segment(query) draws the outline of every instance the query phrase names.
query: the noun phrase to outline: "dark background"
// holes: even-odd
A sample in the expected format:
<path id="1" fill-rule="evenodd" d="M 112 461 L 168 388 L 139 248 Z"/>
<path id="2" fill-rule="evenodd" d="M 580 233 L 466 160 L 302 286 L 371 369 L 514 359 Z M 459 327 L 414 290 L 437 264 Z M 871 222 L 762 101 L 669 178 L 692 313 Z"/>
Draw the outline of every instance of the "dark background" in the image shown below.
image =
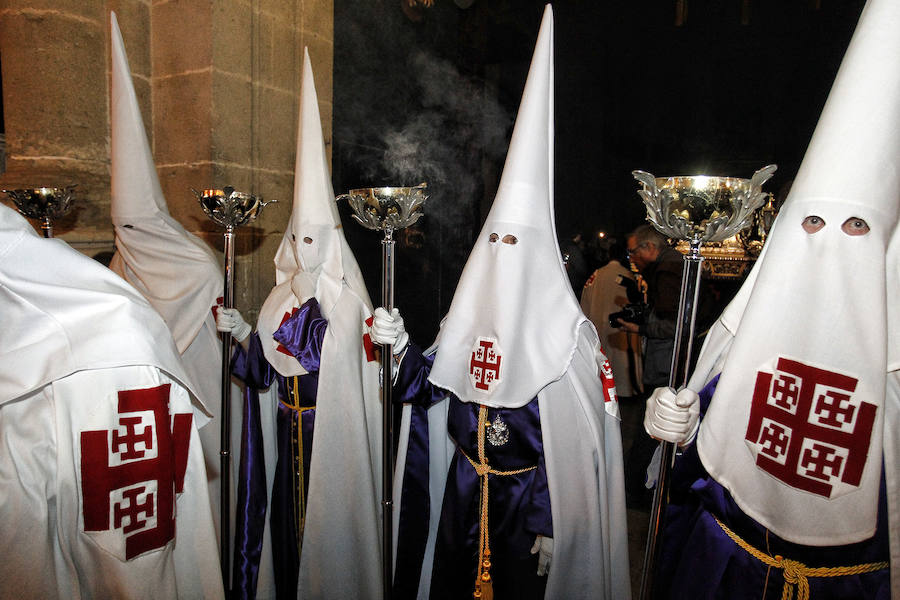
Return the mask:
<path id="1" fill-rule="evenodd" d="M 553 3 L 555 26 L 556 222 L 561 242 L 580 232 L 588 239 L 599 229 L 620 236 L 644 221 L 645 212 L 630 171 L 641 168 L 658 176 L 698 173 L 746 177 L 770 162 L 780 167 L 764 188 L 782 198 L 797 170 L 863 5 L 863 0 L 682 0 L 688 11 L 680 24 L 677 0 L 628 0 L 624 2 L 566 0 Z M 461 270 L 495 193 L 545 4 L 528 0 L 476 0 L 464 10 L 451 0 L 436 0 L 431 8 L 404 6 L 407 0 L 335 0 L 333 174 L 336 194 L 358 187 L 428 183 L 429 197 L 421 223 L 398 234 L 394 304 L 401 309 L 413 339 L 427 347 L 449 305 Z M 353 223 L 345 206 L 341 206 L 346 235 L 364 274 L 375 306 L 381 304 L 381 235 Z"/>

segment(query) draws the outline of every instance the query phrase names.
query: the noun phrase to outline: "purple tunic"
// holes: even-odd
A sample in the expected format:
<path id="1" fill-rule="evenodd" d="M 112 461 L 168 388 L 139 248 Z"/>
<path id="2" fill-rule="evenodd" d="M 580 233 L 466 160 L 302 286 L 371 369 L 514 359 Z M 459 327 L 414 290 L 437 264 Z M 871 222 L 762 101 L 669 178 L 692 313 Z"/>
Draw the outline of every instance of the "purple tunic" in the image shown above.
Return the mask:
<path id="1" fill-rule="evenodd" d="M 243 488 L 239 491 L 235 574 L 237 579 L 234 587 L 245 597 L 254 597 L 265 512 L 265 473 L 262 469 L 261 428 L 254 406 L 259 403 L 257 390 L 268 388 L 274 381 L 278 385 L 279 399 L 277 410 L 277 458 L 271 500 L 270 519 L 277 598 L 296 598 L 299 563 L 314 427 L 320 353 L 327 322 L 321 315 L 317 301 L 312 297 L 286 320 L 273 336 L 309 373 L 301 376 L 285 377 L 276 372 L 265 358 L 257 332 L 252 334 L 248 352 L 237 346 L 233 362 L 233 374 L 246 384 L 247 394 L 256 400 L 246 403 L 241 462 L 242 481 L 251 490 L 242 496 Z M 245 575 L 250 569 L 253 573 L 252 577 Z M 243 549 L 248 545 L 253 546 L 252 550 Z"/>
<path id="2" fill-rule="evenodd" d="M 765 598 L 781 598 L 784 585 L 783 571 L 765 564 L 752 556 L 728 537 L 716 521 L 716 517 L 749 544 L 771 556 L 779 555 L 802 563 L 808 567 L 839 567 L 886 561 L 889 555 L 884 477 L 882 481 L 876 534 L 868 540 L 846 546 L 816 547 L 791 543 L 779 538 L 741 511 L 728 491 L 714 480 L 704 469 L 693 444 L 678 458 L 672 477 L 672 493 L 666 516 L 666 528 L 662 539 L 657 581 L 654 587 L 660 598 L 701 600 L 719 598 L 746 600 Z M 890 585 L 888 568 L 866 574 L 830 577 L 808 577 L 811 600 L 890 600 Z M 705 412 L 717 384 L 716 378 L 701 392 L 701 412 Z"/>
<path id="3" fill-rule="evenodd" d="M 488 409 L 488 423 L 498 417 L 507 426 L 508 440 L 497 446 L 485 441 L 485 455 L 493 470 L 510 471 L 531 467 L 537 468 L 515 475 L 489 475 L 489 528 L 494 595 L 500 598 L 543 598 L 547 576 L 537 577 L 537 557 L 529 552 L 537 535 L 552 537 L 552 524 L 537 399 L 518 409 Z M 437 536 L 430 598 L 470 598 L 474 589 L 479 545 L 480 503 L 480 478 L 467 458 L 478 461 L 477 437 L 479 405 L 461 402 L 450 394 L 447 430 L 457 446 L 448 473 Z M 395 385 L 400 393 L 398 401 L 413 404 L 413 410 L 397 547 L 398 556 L 395 577 L 395 593 L 398 598 L 415 597 L 430 512 L 428 504 L 428 454 L 426 409 L 448 394 L 426 380 L 434 357 L 424 357 L 418 347 L 411 344 L 402 362 Z"/>

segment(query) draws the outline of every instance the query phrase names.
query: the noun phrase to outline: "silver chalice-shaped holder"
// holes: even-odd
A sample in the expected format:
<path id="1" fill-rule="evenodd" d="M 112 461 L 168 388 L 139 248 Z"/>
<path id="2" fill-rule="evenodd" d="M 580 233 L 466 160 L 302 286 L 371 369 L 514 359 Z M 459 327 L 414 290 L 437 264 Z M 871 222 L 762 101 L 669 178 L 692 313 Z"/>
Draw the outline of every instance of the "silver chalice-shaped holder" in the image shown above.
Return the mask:
<path id="1" fill-rule="evenodd" d="M 75 185 L 71 185 L 63 188 L 45 187 L 21 189 L 3 190 L 13 201 L 20 213 L 30 218 L 40 220 L 42 233 L 45 238 L 53 238 L 52 220 L 61 216 L 69 210 L 73 196 Z"/>
<path id="2" fill-rule="evenodd" d="M 352 210 L 354 219 L 368 229 L 382 231 L 384 236 L 382 243 L 382 304 L 387 311 L 393 310 L 394 246 L 393 232 L 416 223 L 422 215 L 422 210 L 426 197 L 426 183 L 410 187 L 381 187 L 352 189 L 346 194 L 338 195 L 337 200 L 346 199 Z M 382 462 L 383 550 L 383 567 L 384 599 L 390 599 L 392 592 L 392 541 L 393 429 L 392 396 L 391 382 L 393 353 L 391 345 L 383 345 L 381 358 L 382 378 L 381 394 L 383 414 Z"/>
<path id="3" fill-rule="evenodd" d="M 276 201 L 264 202 L 261 197 L 237 191 L 230 187 L 220 189 L 206 189 L 202 192 L 192 189 L 206 215 L 216 223 L 225 228 L 224 239 L 225 272 L 224 282 L 223 307 L 232 309 L 234 292 L 234 237 L 236 228 L 254 221 L 258 217 L 265 206 Z M 220 433 L 220 453 L 221 469 L 220 473 L 221 525 L 221 565 L 226 591 L 230 590 L 230 468 L 231 453 L 230 446 L 231 434 L 230 430 L 231 416 L 231 333 L 223 333 L 222 391 Z"/>
<path id="4" fill-rule="evenodd" d="M 643 186 L 638 192 L 647 209 L 647 219 L 666 237 L 689 242 L 689 250 L 685 256 L 674 347 L 668 386 L 680 390 L 687 382 L 687 370 L 692 350 L 702 258 L 701 247 L 704 242 L 719 242 L 735 235 L 751 223 L 755 211 L 763 205 L 768 195 L 760 189 L 778 168 L 774 165 L 769 165 L 755 172 L 750 179 L 698 175 L 692 176 L 658 177 L 644 171 L 636 170 L 631 173 Z M 669 478 L 675 455 L 675 443 L 660 442 L 660 466 L 651 511 L 648 538 L 645 554 L 640 596 L 641 600 L 652 598 L 652 584 L 655 564 L 659 549 L 657 542 L 663 526 L 664 509 L 668 499 Z"/>

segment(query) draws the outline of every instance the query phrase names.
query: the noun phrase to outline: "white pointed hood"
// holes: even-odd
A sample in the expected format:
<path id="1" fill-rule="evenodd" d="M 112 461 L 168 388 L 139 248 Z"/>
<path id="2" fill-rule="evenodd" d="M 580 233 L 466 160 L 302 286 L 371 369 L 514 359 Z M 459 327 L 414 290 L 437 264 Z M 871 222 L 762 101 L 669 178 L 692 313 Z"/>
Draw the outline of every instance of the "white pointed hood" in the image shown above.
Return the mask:
<path id="1" fill-rule="evenodd" d="M 759 260 L 733 302 L 726 308 L 705 346 L 690 386 L 697 388 L 722 365 L 721 377 L 698 437 L 698 451 L 709 473 L 730 490 L 741 509 L 780 536 L 793 542 L 815 545 L 847 544 L 871 537 L 875 529 L 879 479 L 881 472 L 886 371 L 898 368 L 896 333 L 888 334 L 888 322 L 896 323 L 897 283 L 887 284 L 886 265 L 897 258 L 885 256 L 896 225 L 900 196 L 900 4 L 894 0 L 871 0 L 864 9 L 798 174 Z M 869 226 L 867 232 L 858 225 L 861 218 Z"/>
<path id="2" fill-rule="evenodd" d="M 324 317 L 328 319 L 344 283 L 371 309 L 371 303 L 359 268 L 344 236 L 331 181 L 312 69 L 308 52 L 305 48 L 297 142 L 293 204 L 289 223 L 275 257 L 276 283 L 260 310 L 257 326 L 265 357 L 281 375 L 289 376 L 306 373 L 294 357 L 278 350 L 279 344 L 271 337 L 293 310 L 315 295 Z"/>
<path id="3" fill-rule="evenodd" d="M 179 351 L 183 353 L 197 335 L 216 300 L 223 292 L 222 270 L 213 252 L 207 244 L 189 232 L 170 215 L 161 189 L 131 78 L 122 38 L 115 14 L 111 13 L 112 70 L 111 93 L 111 216 L 115 228 L 116 254 L 109 266 L 140 291 L 163 317 L 174 336 Z"/>
<path id="4" fill-rule="evenodd" d="M 441 327 L 438 352 L 429 379 L 437 385 L 451 391 L 463 401 L 508 408 L 521 407 L 534 398 L 541 389 L 564 374 L 575 350 L 578 325 L 585 320 L 565 273 L 555 231 L 553 192 L 553 15 L 550 5 L 546 7 L 496 198 L 463 271 L 449 311 Z"/>

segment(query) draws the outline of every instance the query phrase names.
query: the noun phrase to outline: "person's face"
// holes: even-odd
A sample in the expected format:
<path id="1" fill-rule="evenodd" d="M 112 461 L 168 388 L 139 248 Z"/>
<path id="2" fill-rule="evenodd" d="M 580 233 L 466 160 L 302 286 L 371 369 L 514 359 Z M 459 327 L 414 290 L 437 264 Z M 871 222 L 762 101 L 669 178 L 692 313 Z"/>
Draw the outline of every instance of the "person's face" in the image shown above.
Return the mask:
<path id="1" fill-rule="evenodd" d="M 639 270 L 643 271 L 654 259 L 650 254 L 653 249 L 652 245 L 646 242 L 642 244 L 638 244 L 635 237 L 629 237 L 627 240 L 627 252 L 629 259 Z"/>

